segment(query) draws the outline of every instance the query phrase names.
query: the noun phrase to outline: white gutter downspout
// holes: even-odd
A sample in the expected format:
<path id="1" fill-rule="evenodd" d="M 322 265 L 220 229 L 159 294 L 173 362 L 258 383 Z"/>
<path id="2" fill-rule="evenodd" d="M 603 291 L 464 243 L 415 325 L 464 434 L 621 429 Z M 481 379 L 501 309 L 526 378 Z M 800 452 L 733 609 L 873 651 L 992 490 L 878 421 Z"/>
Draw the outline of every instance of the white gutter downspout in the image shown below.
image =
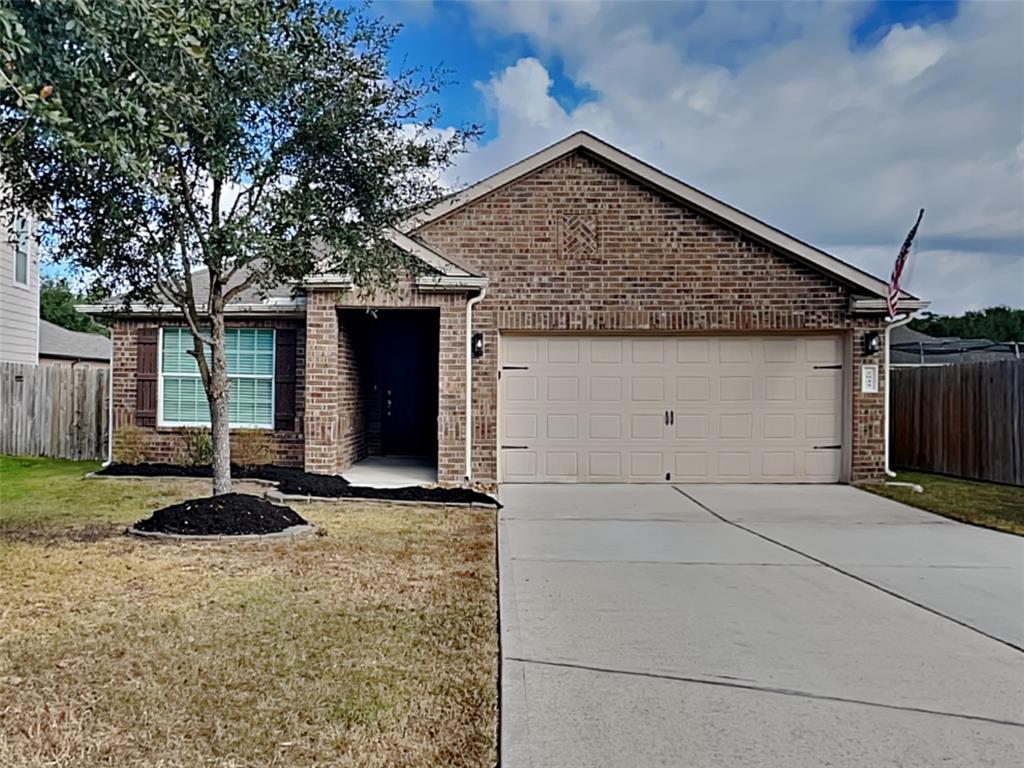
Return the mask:
<path id="1" fill-rule="evenodd" d="M 479 293 L 467 301 L 466 310 L 466 373 L 465 439 L 465 479 L 468 484 L 472 478 L 472 351 L 472 311 L 475 305 L 485 298 L 486 292 L 486 287 L 481 287 Z"/>
<path id="2" fill-rule="evenodd" d="M 113 336 L 111 336 L 111 355 L 108 372 L 108 456 L 101 466 L 106 467 L 113 463 L 114 417 L 113 389 L 114 367 L 113 342 Z"/>
<path id="3" fill-rule="evenodd" d="M 898 475 L 890 469 L 890 406 L 891 396 L 890 375 L 891 371 L 890 360 L 890 335 L 892 329 L 907 325 L 912 319 L 912 314 L 908 313 L 889 320 L 885 327 L 884 334 L 885 355 L 884 370 L 885 393 L 884 406 L 884 471 L 886 476 L 894 479 Z M 908 487 L 919 494 L 923 492 L 922 486 L 912 483 L 886 481 L 885 485 Z"/>

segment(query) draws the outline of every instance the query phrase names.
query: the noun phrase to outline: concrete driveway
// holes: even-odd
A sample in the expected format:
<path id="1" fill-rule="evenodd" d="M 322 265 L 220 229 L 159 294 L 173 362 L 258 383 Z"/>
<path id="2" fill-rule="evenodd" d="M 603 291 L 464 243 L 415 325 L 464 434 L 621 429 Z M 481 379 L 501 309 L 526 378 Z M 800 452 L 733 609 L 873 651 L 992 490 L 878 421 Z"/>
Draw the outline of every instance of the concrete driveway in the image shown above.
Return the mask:
<path id="1" fill-rule="evenodd" d="M 503 486 L 499 530 L 502 661 L 502 767 L 534 766 L 1021 766 L 1024 758 L 1024 539 L 960 525 L 846 486 Z"/>

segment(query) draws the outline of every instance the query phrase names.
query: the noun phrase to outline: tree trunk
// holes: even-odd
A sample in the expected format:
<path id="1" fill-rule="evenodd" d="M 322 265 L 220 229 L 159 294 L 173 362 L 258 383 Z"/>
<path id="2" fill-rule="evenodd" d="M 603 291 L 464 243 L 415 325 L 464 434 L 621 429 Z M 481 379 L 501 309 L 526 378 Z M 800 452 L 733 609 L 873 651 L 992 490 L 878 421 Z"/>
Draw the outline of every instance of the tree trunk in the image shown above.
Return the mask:
<path id="1" fill-rule="evenodd" d="M 211 327 L 212 355 L 210 371 L 210 384 L 207 392 L 211 421 L 211 434 L 213 453 L 212 467 L 213 475 L 213 495 L 231 493 L 230 443 L 229 438 L 229 384 L 227 370 L 225 344 L 225 323 L 222 308 L 216 307 L 217 302 L 212 302 L 211 311 Z"/>

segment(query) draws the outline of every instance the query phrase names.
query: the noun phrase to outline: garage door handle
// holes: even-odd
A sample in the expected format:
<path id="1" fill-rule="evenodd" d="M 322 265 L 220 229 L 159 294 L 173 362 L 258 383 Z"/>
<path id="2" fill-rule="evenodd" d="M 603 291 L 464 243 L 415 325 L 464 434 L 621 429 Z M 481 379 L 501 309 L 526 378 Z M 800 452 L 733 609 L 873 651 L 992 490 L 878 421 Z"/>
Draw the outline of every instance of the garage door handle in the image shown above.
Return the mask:
<path id="1" fill-rule="evenodd" d="M 666 426 L 669 425 L 669 411 L 666 410 L 664 416 L 664 423 Z"/>
<path id="2" fill-rule="evenodd" d="M 674 426 L 674 410 L 673 410 L 671 411 L 670 412 L 670 424 Z"/>

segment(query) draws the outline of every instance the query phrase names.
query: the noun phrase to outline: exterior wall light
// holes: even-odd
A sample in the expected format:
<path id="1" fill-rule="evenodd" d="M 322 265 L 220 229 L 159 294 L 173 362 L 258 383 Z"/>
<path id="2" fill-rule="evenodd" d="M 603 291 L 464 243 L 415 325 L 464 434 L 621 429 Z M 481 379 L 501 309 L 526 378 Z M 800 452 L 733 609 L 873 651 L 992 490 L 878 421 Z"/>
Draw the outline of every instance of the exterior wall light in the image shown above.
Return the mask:
<path id="1" fill-rule="evenodd" d="M 880 352 L 881 348 L 881 337 L 879 333 L 875 331 L 873 331 L 866 334 L 863 339 L 863 356 L 869 356 L 874 355 Z"/>
<path id="2" fill-rule="evenodd" d="M 471 348 L 472 356 L 474 359 L 482 357 L 484 353 L 484 338 L 483 333 L 479 332 L 472 333 L 471 344 Z"/>

